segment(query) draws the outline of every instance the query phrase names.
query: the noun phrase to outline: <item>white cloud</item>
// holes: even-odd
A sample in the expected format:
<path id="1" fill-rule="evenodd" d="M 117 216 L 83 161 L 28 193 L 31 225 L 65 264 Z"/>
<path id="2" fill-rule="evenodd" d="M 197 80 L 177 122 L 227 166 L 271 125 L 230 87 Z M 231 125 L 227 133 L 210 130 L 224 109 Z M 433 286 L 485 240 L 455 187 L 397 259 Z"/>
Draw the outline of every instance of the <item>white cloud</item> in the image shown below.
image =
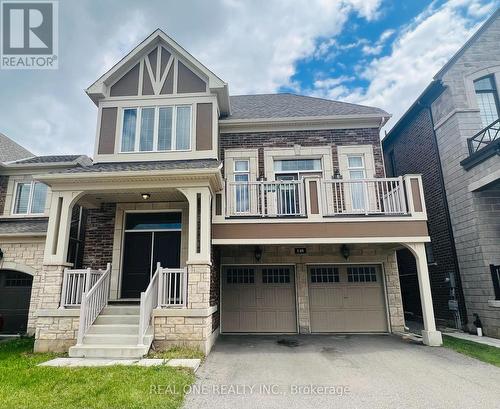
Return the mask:
<path id="1" fill-rule="evenodd" d="M 388 126 L 391 127 L 429 83 L 434 75 L 444 64 L 463 44 L 472 33 L 478 28 L 479 24 L 474 24 L 475 18 L 469 14 L 464 14 L 462 10 L 479 10 L 489 6 L 475 0 L 453 0 L 436 9 L 433 4 L 401 31 L 393 43 L 391 54 L 374 59 L 362 69 L 360 76 L 364 79 L 369 81 L 369 86 L 365 89 L 350 89 L 338 83 L 334 84 L 331 88 L 325 87 L 314 90 L 310 93 L 331 97 L 335 95 L 345 101 L 381 107 L 394 115 Z M 387 38 L 393 34 L 386 34 Z"/>

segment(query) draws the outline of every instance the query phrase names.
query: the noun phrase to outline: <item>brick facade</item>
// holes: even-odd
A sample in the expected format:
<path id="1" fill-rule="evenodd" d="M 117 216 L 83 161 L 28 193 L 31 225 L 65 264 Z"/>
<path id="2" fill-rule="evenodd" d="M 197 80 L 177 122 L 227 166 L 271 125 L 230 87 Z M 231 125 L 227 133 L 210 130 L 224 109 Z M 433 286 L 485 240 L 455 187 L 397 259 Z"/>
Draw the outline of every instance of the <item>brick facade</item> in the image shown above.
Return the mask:
<path id="1" fill-rule="evenodd" d="M 428 218 L 428 225 L 435 262 L 428 265 L 429 270 L 434 308 L 436 319 L 447 325 L 454 325 L 453 316 L 448 307 L 449 293 L 449 287 L 445 280 L 450 272 L 454 273 L 460 286 L 460 278 L 457 262 L 454 256 L 454 246 L 453 235 L 449 219 L 448 207 L 443 186 L 443 179 L 440 168 L 441 166 L 435 138 L 431 116 L 428 109 L 421 109 L 419 113 L 404 126 L 399 128 L 384 144 L 384 152 L 386 169 L 388 176 L 395 176 L 418 173 L 422 175 L 423 186 Z M 410 251 L 401 249 L 398 253 L 398 260 L 402 293 L 406 295 L 404 302 L 405 310 L 421 317 L 421 309 L 415 260 Z M 462 317 L 466 317 L 463 296 L 460 287 L 458 293 Z"/>
<path id="2" fill-rule="evenodd" d="M 332 150 L 332 159 L 334 168 L 339 169 L 337 151 L 337 146 L 360 145 L 372 145 L 376 172 L 376 177 L 384 177 L 385 173 L 383 165 L 382 153 L 378 128 L 362 128 L 358 129 L 305 130 L 270 132 L 234 133 L 221 133 L 219 140 L 220 158 L 224 162 L 224 150 L 228 149 L 247 148 L 245 149 L 258 148 L 259 162 L 259 177 L 265 176 L 264 167 L 264 148 L 277 148 L 292 147 L 295 145 L 300 145 L 305 147 L 320 146 L 331 146 Z"/>
<path id="3" fill-rule="evenodd" d="M 8 182 L 8 176 L 4 176 L 0 175 L 0 215 L 3 214 L 7 192 Z"/>
<path id="4" fill-rule="evenodd" d="M 85 226 L 85 239 L 83 259 L 83 266 L 86 268 L 101 269 L 105 269 L 107 263 L 111 262 L 113 253 L 113 242 L 115 230 L 115 223 L 116 203 L 103 203 L 99 209 L 89 209 Z"/>

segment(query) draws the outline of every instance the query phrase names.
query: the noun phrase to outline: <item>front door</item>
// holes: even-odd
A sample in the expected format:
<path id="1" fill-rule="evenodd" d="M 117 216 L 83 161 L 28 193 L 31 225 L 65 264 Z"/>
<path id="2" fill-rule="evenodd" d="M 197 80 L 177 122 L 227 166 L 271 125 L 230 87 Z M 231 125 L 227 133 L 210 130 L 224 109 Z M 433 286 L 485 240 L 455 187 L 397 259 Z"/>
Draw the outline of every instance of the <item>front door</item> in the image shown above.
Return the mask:
<path id="1" fill-rule="evenodd" d="M 121 294 L 121 298 L 139 298 L 141 292 L 146 289 L 159 261 L 162 267 L 180 268 L 181 230 L 181 214 L 176 212 L 167 213 L 131 213 L 126 215 L 126 228 L 124 237 Z"/>

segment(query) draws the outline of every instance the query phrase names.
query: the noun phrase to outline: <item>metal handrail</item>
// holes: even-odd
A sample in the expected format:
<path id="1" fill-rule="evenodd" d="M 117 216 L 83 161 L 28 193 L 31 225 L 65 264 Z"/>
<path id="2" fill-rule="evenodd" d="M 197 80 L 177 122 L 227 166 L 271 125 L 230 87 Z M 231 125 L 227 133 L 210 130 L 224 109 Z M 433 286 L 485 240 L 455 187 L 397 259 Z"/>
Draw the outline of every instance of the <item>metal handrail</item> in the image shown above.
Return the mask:
<path id="1" fill-rule="evenodd" d="M 467 139 L 469 154 L 472 155 L 487 146 L 492 142 L 499 139 L 500 131 L 500 118 L 495 121 L 483 129 L 473 136 Z"/>

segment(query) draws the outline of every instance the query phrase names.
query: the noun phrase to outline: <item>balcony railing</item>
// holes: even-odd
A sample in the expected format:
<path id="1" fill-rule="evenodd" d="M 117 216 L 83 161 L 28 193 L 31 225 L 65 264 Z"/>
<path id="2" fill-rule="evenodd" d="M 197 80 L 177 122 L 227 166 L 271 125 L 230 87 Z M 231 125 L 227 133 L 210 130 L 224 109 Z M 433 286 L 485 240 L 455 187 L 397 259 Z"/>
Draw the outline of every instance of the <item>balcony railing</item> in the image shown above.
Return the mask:
<path id="1" fill-rule="evenodd" d="M 489 125 L 473 136 L 467 140 L 468 144 L 469 154 L 472 155 L 480 150 L 484 148 L 496 140 L 500 139 L 500 119 L 498 119 Z"/>
<path id="2" fill-rule="evenodd" d="M 397 178 L 363 179 L 341 180 L 322 180 L 322 207 L 324 216 L 350 215 L 368 215 L 372 214 L 385 215 L 402 215 L 407 213 L 407 209 L 402 176 Z"/>
<path id="3" fill-rule="evenodd" d="M 81 303 L 83 293 L 90 290 L 106 270 L 94 270 L 90 268 L 85 269 L 64 269 L 61 302 L 61 307 L 79 307 Z"/>
<path id="4" fill-rule="evenodd" d="M 246 217 L 250 218 L 279 217 L 300 217 L 311 218 L 341 216 L 392 216 L 415 215 L 425 213 L 425 203 L 423 199 L 422 181 L 418 174 L 391 178 L 353 179 L 323 179 L 312 176 L 301 180 L 283 181 L 227 182 L 225 194 L 226 205 L 225 212 L 216 210 L 216 215 L 228 217 Z"/>
<path id="5" fill-rule="evenodd" d="M 166 268 L 160 268 L 159 279 L 158 302 L 159 307 L 186 307 L 187 301 L 187 269 L 185 268 L 174 269 Z"/>
<path id="6" fill-rule="evenodd" d="M 303 181 L 292 180 L 290 181 L 269 181 L 247 182 L 227 182 L 227 215 L 232 216 L 265 217 L 282 217 L 305 216 L 305 194 Z"/>

